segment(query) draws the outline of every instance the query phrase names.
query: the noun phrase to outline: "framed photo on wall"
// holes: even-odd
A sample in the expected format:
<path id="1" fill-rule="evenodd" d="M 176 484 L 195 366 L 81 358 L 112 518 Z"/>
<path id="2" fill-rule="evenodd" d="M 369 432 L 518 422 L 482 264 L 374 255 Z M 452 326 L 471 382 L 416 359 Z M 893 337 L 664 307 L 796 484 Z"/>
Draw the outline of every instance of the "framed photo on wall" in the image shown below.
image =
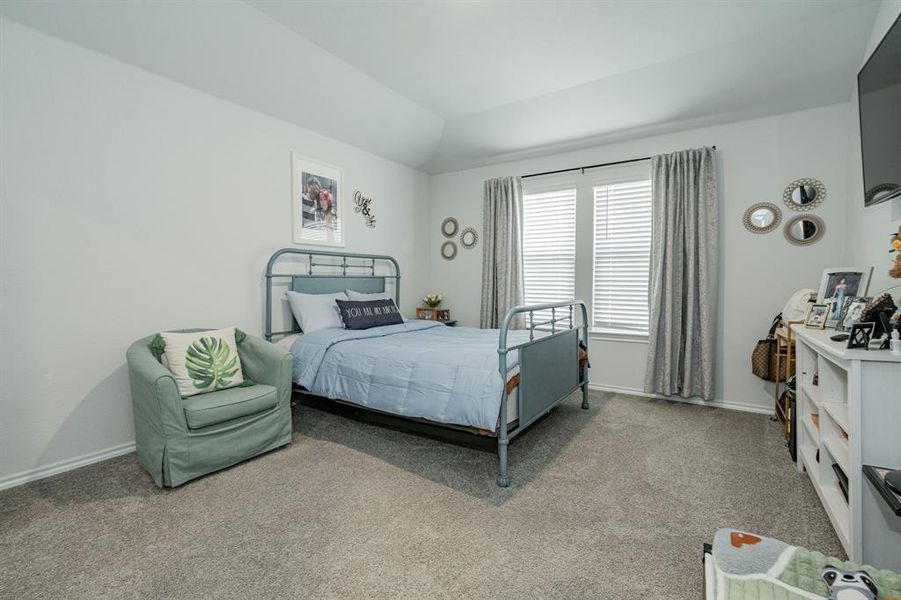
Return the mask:
<path id="1" fill-rule="evenodd" d="M 339 168 L 312 160 L 292 152 L 292 200 L 293 242 L 297 244 L 309 244 L 341 247 L 345 246 L 344 200 L 342 182 L 342 173 Z"/>
<path id="2" fill-rule="evenodd" d="M 817 304 L 827 304 L 829 308 L 825 325 L 829 327 L 834 327 L 839 323 L 845 299 L 851 297 L 864 297 L 867 293 L 872 267 L 866 268 L 844 267 L 840 268 L 824 269 L 817 299 Z"/>

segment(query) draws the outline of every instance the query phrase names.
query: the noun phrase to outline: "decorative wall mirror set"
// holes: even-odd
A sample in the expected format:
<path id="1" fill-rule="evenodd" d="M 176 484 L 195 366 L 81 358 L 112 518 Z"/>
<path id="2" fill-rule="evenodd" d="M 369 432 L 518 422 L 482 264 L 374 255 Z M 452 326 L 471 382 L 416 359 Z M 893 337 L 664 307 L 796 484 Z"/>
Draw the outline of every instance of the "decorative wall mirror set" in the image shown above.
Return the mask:
<path id="1" fill-rule="evenodd" d="M 826 189 L 823 183 L 816 179 L 802 178 L 792 182 L 784 189 L 783 200 L 788 208 L 800 212 L 807 212 L 820 205 L 826 199 Z M 790 219 L 785 225 L 783 231 L 786 240 L 793 244 L 801 246 L 813 244 L 821 239 L 825 232 L 825 222 L 815 215 L 803 214 Z M 763 202 L 753 205 L 746 210 L 743 217 L 743 224 L 748 231 L 757 234 L 766 234 L 776 229 L 782 221 L 782 213 L 779 207 L 772 203 Z"/>
<path id="2" fill-rule="evenodd" d="M 446 260 L 453 260 L 457 255 L 458 250 L 456 242 L 451 239 L 456 237 L 460 229 L 458 221 L 452 217 L 446 217 L 441 224 L 441 231 L 443 236 L 449 239 L 442 244 L 440 250 L 441 256 Z M 460 244 L 465 249 L 472 249 L 477 245 L 479 238 L 478 234 L 474 228 L 470 227 L 465 227 L 459 237 Z"/>

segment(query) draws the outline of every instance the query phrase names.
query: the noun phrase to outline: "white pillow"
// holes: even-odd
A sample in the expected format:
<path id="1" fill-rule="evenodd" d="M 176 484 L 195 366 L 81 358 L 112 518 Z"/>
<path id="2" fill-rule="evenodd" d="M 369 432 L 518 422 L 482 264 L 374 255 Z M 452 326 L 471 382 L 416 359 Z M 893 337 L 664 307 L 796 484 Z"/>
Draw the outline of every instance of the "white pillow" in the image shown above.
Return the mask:
<path id="1" fill-rule="evenodd" d="M 185 397 L 241 385 L 244 381 L 240 358 L 235 339 L 235 327 L 231 327 L 218 330 L 187 333 L 163 332 L 159 333 L 165 343 L 162 362 L 174 375 L 181 396 Z"/>
<path id="2" fill-rule="evenodd" d="M 346 290 L 347 299 L 351 301 L 366 301 L 384 299 L 394 299 L 394 295 L 388 292 L 364 293 L 358 292 L 351 290 Z"/>
<path id="3" fill-rule="evenodd" d="M 343 327 L 343 326 L 335 299 L 347 300 L 347 295 L 343 292 L 328 294 L 309 294 L 287 291 L 288 301 L 292 311 L 303 332 L 307 334 L 317 330 Z"/>

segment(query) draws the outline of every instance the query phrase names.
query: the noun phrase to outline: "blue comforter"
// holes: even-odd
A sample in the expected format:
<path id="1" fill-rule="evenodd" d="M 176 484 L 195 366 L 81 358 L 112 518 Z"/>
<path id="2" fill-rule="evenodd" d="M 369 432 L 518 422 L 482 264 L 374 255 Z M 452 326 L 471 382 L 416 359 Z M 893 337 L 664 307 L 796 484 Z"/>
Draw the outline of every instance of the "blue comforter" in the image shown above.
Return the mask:
<path id="1" fill-rule="evenodd" d="M 422 418 L 437 422 L 468 426 L 494 431 L 497 426 L 504 382 L 498 371 L 498 330 L 448 327 L 440 323 L 424 321 L 409 321 L 402 324 L 359 330 L 330 329 L 316 331 L 299 337 L 292 345 L 295 382 L 316 395 L 348 401 L 366 407 L 402 416 Z M 525 332 L 510 332 L 508 345 L 527 340 Z M 508 369 L 512 370 L 518 366 L 518 351 L 508 353 Z"/>

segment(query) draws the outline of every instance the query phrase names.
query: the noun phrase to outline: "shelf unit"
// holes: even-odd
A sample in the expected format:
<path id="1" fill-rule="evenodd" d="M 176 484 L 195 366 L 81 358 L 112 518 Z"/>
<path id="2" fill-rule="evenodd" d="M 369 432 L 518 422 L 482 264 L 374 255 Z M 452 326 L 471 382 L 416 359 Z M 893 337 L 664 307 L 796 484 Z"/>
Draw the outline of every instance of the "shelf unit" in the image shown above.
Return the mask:
<path id="1" fill-rule="evenodd" d="M 845 342 L 833 342 L 829 338 L 834 332 L 793 325 L 796 362 L 798 420 L 803 423 L 798 432 L 798 471 L 806 470 L 829 519 L 850 560 L 893 570 L 901 570 L 901 519 L 886 509 L 877 492 L 868 485 L 862 470 L 863 464 L 878 464 L 901 469 L 901 357 L 885 351 L 847 350 Z M 848 478 L 848 500 L 842 493 L 832 464 L 837 464 Z M 818 427 L 811 415 L 817 415 Z"/>

